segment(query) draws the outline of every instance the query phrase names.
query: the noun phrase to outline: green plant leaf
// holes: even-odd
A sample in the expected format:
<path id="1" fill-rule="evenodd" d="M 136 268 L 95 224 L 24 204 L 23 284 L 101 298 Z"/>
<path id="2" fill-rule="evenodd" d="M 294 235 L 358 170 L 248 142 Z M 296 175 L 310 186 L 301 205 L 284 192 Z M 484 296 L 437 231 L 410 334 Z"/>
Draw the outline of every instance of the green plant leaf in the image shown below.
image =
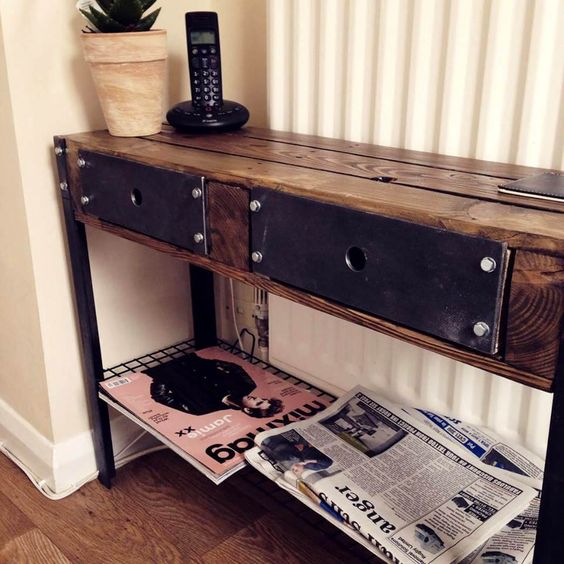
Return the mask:
<path id="1" fill-rule="evenodd" d="M 96 0 L 98 5 L 105 14 L 108 15 L 114 2 L 114 0 Z"/>
<path id="2" fill-rule="evenodd" d="M 97 27 L 100 32 L 109 33 L 126 31 L 126 27 L 120 23 L 114 20 L 110 17 L 91 6 L 90 7 L 90 13 L 93 18 L 89 18 L 92 23 Z"/>
<path id="3" fill-rule="evenodd" d="M 142 8 L 143 12 L 144 12 L 150 8 L 156 1 L 157 0 L 141 0 Z"/>
<path id="4" fill-rule="evenodd" d="M 139 21 L 139 22 L 135 27 L 135 31 L 147 31 L 151 28 L 159 14 L 161 8 L 158 8 L 147 16 Z"/>
<path id="5" fill-rule="evenodd" d="M 89 12 L 83 9 L 79 10 L 86 19 L 93 24 L 95 28 L 97 28 L 98 22 L 96 18 Z"/>
<path id="6" fill-rule="evenodd" d="M 125 26 L 132 26 L 138 24 L 144 14 L 140 0 L 114 0 L 113 4 L 109 12 L 109 16 L 114 20 Z"/>

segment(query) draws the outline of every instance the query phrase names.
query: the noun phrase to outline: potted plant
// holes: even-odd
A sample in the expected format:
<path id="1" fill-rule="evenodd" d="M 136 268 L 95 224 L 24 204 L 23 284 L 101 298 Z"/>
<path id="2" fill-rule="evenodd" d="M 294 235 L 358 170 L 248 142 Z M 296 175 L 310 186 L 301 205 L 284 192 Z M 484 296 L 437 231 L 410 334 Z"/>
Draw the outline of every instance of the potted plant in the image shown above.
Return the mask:
<path id="1" fill-rule="evenodd" d="M 109 132 L 113 135 L 129 137 L 155 134 L 161 130 L 167 57 L 165 30 L 151 30 L 161 8 L 144 15 L 156 0 L 79 0 L 78 9 L 89 22 L 82 34 L 82 44 L 85 59 L 89 64 Z"/>

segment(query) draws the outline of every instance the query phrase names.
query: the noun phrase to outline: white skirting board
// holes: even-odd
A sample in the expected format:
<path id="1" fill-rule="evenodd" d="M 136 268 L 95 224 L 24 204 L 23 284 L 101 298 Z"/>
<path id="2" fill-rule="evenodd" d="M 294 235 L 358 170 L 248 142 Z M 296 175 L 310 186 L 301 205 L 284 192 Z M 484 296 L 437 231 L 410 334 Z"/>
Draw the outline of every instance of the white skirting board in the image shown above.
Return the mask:
<path id="1" fill-rule="evenodd" d="M 55 493 L 61 493 L 81 482 L 96 472 L 96 467 L 92 437 L 90 431 L 79 434 L 63 442 L 54 443 L 39 432 L 10 406 L 0 398 L 0 444 L 21 462 L 22 466 L 28 470 L 40 482 L 44 482 L 49 489 Z"/>

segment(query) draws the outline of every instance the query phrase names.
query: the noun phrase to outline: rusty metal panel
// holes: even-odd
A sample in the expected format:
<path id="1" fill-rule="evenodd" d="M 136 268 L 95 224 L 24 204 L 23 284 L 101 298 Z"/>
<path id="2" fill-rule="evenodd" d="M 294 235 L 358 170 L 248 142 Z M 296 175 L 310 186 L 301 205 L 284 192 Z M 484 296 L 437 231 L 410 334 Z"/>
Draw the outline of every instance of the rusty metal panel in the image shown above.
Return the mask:
<path id="1" fill-rule="evenodd" d="M 253 271 L 274 279 L 397 323 L 478 351 L 496 354 L 507 256 L 507 244 L 371 214 L 317 201 L 259 188 L 252 191 L 252 200 L 259 202 L 259 211 L 252 214 Z"/>
<path id="2" fill-rule="evenodd" d="M 82 159 L 80 171 L 83 211 L 104 220 L 189 250 L 199 254 L 207 254 L 207 232 L 205 206 L 206 196 L 204 178 L 172 170 L 149 166 L 117 157 L 86 151 L 79 151 L 79 159 Z M 200 190 L 193 194 L 194 189 Z"/>

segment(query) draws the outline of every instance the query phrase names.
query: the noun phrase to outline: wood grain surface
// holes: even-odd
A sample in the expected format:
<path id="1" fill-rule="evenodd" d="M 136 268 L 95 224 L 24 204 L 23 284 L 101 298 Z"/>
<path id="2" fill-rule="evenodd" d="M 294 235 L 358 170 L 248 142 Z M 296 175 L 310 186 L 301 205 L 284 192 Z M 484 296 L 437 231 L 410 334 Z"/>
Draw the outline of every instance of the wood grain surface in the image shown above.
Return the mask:
<path id="1" fill-rule="evenodd" d="M 515 256 L 508 311 L 508 321 L 506 351 L 505 358 L 511 365 L 538 375 L 550 378 L 555 372 L 559 349 L 559 339 L 564 313 L 564 259 L 522 251 L 518 251 Z"/>
<path id="2" fill-rule="evenodd" d="M 275 162 L 372 180 L 383 177 L 392 179 L 388 186 L 388 191 L 399 185 L 416 187 L 426 190 L 457 194 L 464 197 L 478 197 L 482 200 L 542 209 L 564 212 L 564 202 L 560 203 L 505 194 L 498 191 L 498 186 L 509 182 L 506 178 L 435 167 L 394 160 L 354 154 L 300 145 L 291 144 L 244 136 L 230 137 L 222 135 L 210 135 L 202 137 L 179 136 L 176 132 L 165 131 L 151 138 L 156 141 L 181 146 L 256 159 L 267 162 Z"/>
<path id="3" fill-rule="evenodd" d="M 310 147 L 321 148 L 344 153 L 382 158 L 401 162 L 424 165 L 442 169 L 515 179 L 545 172 L 546 169 L 489 161 L 440 154 L 350 141 L 289 132 L 279 131 L 255 127 L 246 127 L 230 135 L 237 135 L 260 139 L 265 139 Z M 163 131 L 171 131 L 171 126 L 163 126 Z"/>
<path id="4" fill-rule="evenodd" d="M 74 155 L 78 147 L 131 159 L 135 161 L 206 176 L 208 180 L 248 187 L 261 186 L 382 215 L 497 240 L 511 240 L 512 247 L 530 250 L 542 250 L 552 254 L 564 254 L 564 234 L 562 214 L 481 200 L 470 193 L 466 197 L 407 186 L 393 185 L 338 173 L 183 147 L 141 139 L 128 139 L 112 137 L 102 131 L 93 133 L 73 135 L 66 140 Z M 80 196 L 73 187 L 74 200 Z M 69 167 L 77 166 L 69 157 Z"/>
<path id="5" fill-rule="evenodd" d="M 544 390 L 551 390 L 552 380 L 509 365 L 498 359 L 478 354 L 437 339 L 370 315 L 284 285 L 270 279 L 220 263 L 207 257 L 196 255 L 188 251 L 129 230 L 102 221 L 77 211 L 75 215 L 76 219 L 90 226 L 144 245 L 174 257 L 211 270 L 219 274 L 257 287 L 279 296 L 340 318 L 403 340 L 410 343 L 522 383 Z"/>
<path id="6" fill-rule="evenodd" d="M 245 487 L 241 478 L 237 477 L 219 486 L 213 484 L 171 451 L 165 450 L 139 459 L 120 469 L 112 489 L 108 490 L 96 481 L 90 482 L 72 495 L 59 501 L 51 501 L 38 492 L 21 471 L 4 456 L 0 455 L 0 538 L 0 562 L 10 564 L 18 564 L 28 562 L 134 564 L 146 562 L 203 564 L 213 562 L 286 564 L 290 562 L 305 562 L 316 564 L 380 562 L 367 556 L 362 559 L 344 549 L 334 538 L 342 534 L 331 528 L 332 538 L 298 518 L 291 519 L 284 508 L 267 496 L 257 494 L 253 487 Z"/>
<path id="7" fill-rule="evenodd" d="M 249 191 L 240 187 L 213 182 L 209 182 L 207 186 L 208 194 L 208 202 L 207 207 L 211 245 L 210 257 L 231 266 L 247 271 L 249 267 Z"/>

